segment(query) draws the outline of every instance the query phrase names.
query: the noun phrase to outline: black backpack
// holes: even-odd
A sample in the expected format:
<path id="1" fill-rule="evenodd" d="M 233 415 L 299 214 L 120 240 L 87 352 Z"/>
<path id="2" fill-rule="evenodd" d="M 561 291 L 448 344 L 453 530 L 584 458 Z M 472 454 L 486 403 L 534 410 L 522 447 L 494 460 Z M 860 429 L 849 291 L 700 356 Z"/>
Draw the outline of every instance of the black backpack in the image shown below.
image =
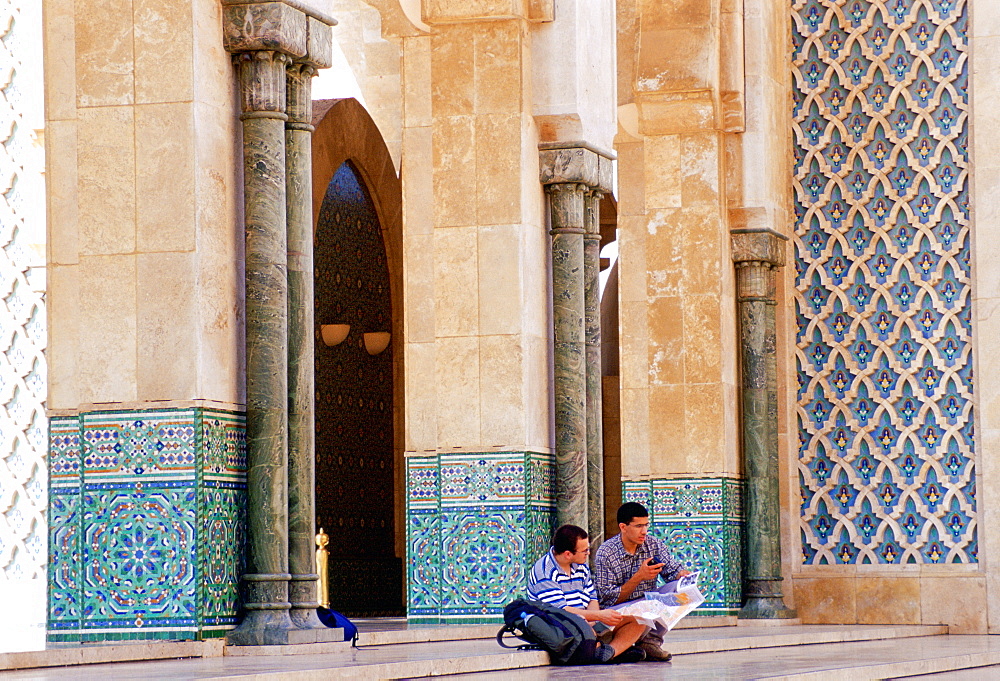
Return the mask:
<path id="1" fill-rule="evenodd" d="M 562 609 L 540 601 L 516 599 L 504 608 L 504 625 L 497 634 L 497 643 L 505 648 L 516 648 L 520 650 L 541 649 L 549 653 L 552 664 L 561 665 L 582 665 L 598 663 L 596 653 L 598 645 L 593 629 L 583 618 Z M 527 645 L 510 646 L 504 643 L 503 638 L 508 632 L 523 640 Z"/>

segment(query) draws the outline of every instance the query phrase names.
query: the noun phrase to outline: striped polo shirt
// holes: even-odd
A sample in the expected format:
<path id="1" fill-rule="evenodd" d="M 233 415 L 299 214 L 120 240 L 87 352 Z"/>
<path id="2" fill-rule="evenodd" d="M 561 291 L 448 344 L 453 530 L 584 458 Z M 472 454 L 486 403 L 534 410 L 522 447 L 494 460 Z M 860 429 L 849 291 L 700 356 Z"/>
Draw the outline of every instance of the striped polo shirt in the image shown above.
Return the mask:
<path id="1" fill-rule="evenodd" d="M 561 570 L 551 549 L 535 563 L 530 573 L 528 583 L 528 598 L 545 602 L 560 608 L 571 607 L 586 609 L 591 601 L 597 600 L 597 593 L 588 567 L 584 564 L 571 564 L 571 573 L 567 574 Z"/>

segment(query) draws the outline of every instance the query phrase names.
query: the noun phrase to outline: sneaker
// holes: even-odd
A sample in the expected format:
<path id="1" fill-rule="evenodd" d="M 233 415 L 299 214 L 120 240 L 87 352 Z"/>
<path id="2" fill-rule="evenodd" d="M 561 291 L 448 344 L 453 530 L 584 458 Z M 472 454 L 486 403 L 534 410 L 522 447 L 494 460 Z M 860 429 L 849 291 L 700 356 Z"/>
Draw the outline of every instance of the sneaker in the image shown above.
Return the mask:
<path id="1" fill-rule="evenodd" d="M 610 661 L 613 664 L 625 664 L 637 662 L 640 662 L 646 659 L 646 654 L 643 649 L 634 645 Z"/>
<path id="2" fill-rule="evenodd" d="M 595 660 L 599 663 L 611 663 L 616 651 L 611 645 L 601 642 L 595 652 Z"/>
<path id="3" fill-rule="evenodd" d="M 657 661 L 666 662 L 672 659 L 671 653 L 665 651 L 659 646 L 651 642 L 644 641 L 637 644 L 645 654 L 645 659 L 649 661 Z"/>

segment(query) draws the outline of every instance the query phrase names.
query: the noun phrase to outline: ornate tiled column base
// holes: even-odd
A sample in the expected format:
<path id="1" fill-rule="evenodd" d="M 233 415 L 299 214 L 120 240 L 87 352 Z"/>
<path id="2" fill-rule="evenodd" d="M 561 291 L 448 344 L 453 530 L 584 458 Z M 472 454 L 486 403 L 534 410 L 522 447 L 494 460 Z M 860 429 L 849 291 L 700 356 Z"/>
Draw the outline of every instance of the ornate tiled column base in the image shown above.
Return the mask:
<path id="1" fill-rule="evenodd" d="M 49 440 L 50 504 L 49 508 L 48 642 L 85 642 L 166 639 L 199 639 L 217 637 L 236 626 L 245 539 L 246 477 L 245 417 L 242 413 L 204 407 L 129 411 L 106 411 L 51 417 Z"/>
<path id="2" fill-rule="evenodd" d="M 673 556 L 684 563 L 687 569 L 701 571 L 699 585 L 706 602 L 691 616 L 728 616 L 737 614 L 742 604 L 742 536 L 744 520 L 742 505 L 743 482 L 731 477 L 658 479 L 623 482 L 623 502 L 634 501 L 642 504 L 650 511 L 653 534 L 665 542 Z"/>
<path id="3" fill-rule="evenodd" d="M 408 620 L 412 623 L 500 623 L 503 606 L 525 593 L 527 573 L 534 561 L 548 549 L 555 516 L 555 460 L 553 455 L 527 452 L 416 454 L 407 456 Z"/>

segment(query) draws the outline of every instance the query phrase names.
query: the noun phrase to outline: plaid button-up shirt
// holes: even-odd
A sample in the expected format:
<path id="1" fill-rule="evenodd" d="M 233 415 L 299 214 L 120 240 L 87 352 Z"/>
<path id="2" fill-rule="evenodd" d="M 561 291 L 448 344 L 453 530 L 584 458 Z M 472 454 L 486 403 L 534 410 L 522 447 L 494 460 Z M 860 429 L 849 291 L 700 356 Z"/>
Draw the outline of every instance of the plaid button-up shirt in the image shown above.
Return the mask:
<path id="1" fill-rule="evenodd" d="M 650 533 L 633 555 L 626 552 L 619 534 L 601 545 L 596 553 L 594 577 L 601 607 L 605 608 L 614 605 L 618 599 L 623 585 L 632 578 L 646 559 L 653 558 L 652 564 L 665 563 L 660 575 L 668 582 L 677 578 L 677 574 L 684 569 L 682 563 L 671 556 L 662 542 Z M 627 600 L 642 598 L 646 592 L 656 588 L 656 578 L 641 582 Z"/>

